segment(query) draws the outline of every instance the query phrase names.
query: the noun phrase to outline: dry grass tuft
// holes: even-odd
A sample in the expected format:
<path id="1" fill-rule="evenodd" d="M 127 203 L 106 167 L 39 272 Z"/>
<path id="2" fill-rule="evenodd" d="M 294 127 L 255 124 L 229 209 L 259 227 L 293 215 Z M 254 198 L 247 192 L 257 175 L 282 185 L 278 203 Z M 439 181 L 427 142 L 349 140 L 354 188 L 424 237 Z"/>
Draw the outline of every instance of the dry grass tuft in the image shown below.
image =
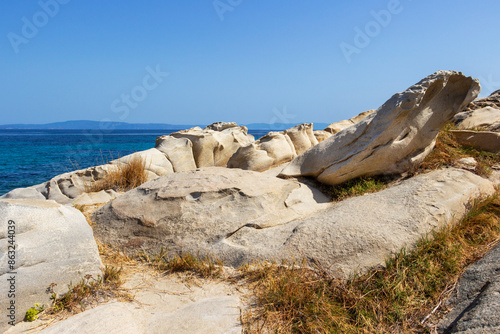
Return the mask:
<path id="1" fill-rule="evenodd" d="M 139 256 L 141 260 L 142 260 L 149 264 L 159 271 L 171 273 L 182 272 L 191 272 L 203 278 L 220 278 L 223 271 L 223 265 L 222 261 L 208 254 L 202 258 L 199 253 L 195 256 L 189 253 L 178 255 L 171 257 L 167 257 L 167 250 L 162 247 L 159 253 L 150 255 L 144 253 Z"/>
<path id="2" fill-rule="evenodd" d="M 76 285 L 70 285 L 68 292 L 58 297 L 53 289 L 56 284 L 52 284 L 47 291 L 51 294 L 52 306 L 44 311 L 48 314 L 55 314 L 66 311 L 73 314 L 81 312 L 85 310 L 87 306 L 97 303 L 101 303 L 114 298 L 120 298 L 131 301 L 131 297 L 117 290 L 121 284 L 120 275 L 123 269 L 110 266 L 106 266 L 103 270 L 103 274 L 95 278 L 91 275 L 87 275 Z"/>
<path id="3" fill-rule="evenodd" d="M 421 333 L 430 331 L 420 322 L 443 300 L 452 292 L 460 275 L 466 267 L 480 258 L 496 243 L 500 240 L 500 201 L 497 197 L 475 204 L 465 219 L 455 226 L 444 228 L 421 240 L 413 251 L 409 252 L 403 250 L 387 262 L 385 268 L 373 269 L 365 274 L 357 276 L 345 281 L 332 277 L 319 267 L 314 270 L 296 266 L 259 265 L 242 269 L 242 275 L 251 282 L 258 306 L 244 316 L 247 331 L 257 333 L 271 331 L 279 333 Z"/>
<path id="4" fill-rule="evenodd" d="M 112 189 L 116 191 L 127 191 L 135 188 L 147 181 L 147 175 L 144 161 L 141 157 L 137 156 L 127 162 L 128 163 L 120 163 L 112 167 L 112 168 L 108 173 L 105 178 L 91 183 L 85 186 L 85 191 L 88 192 L 99 192 L 97 191 Z"/>

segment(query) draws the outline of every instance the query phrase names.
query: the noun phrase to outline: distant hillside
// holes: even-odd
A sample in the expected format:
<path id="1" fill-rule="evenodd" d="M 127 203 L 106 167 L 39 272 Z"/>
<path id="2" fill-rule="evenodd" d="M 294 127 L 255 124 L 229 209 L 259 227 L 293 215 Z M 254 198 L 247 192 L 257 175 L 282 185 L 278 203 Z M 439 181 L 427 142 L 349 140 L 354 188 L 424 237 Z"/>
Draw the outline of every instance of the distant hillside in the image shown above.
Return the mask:
<path id="1" fill-rule="evenodd" d="M 147 123 L 143 124 L 139 123 L 111 122 L 105 122 L 81 120 L 73 121 L 59 122 L 44 124 L 14 124 L 0 125 L 0 129 L 25 129 L 48 130 L 123 130 L 168 130 L 183 129 L 193 127 L 193 125 L 179 125 L 155 123 Z"/>
<path id="2" fill-rule="evenodd" d="M 74 121 L 69 121 L 44 124 L 12 124 L 0 125 L 0 129 L 22 129 L 45 130 L 170 130 L 187 129 L 196 126 L 204 127 L 206 125 L 184 125 L 176 124 L 154 123 L 136 123 L 114 122 L 105 122 L 82 120 L 78 120 Z M 298 124 L 296 123 L 275 123 L 271 124 L 265 123 L 252 123 L 250 124 L 244 124 L 251 130 L 285 130 Z M 322 129 L 329 125 L 327 123 L 314 123 L 314 129 Z"/>

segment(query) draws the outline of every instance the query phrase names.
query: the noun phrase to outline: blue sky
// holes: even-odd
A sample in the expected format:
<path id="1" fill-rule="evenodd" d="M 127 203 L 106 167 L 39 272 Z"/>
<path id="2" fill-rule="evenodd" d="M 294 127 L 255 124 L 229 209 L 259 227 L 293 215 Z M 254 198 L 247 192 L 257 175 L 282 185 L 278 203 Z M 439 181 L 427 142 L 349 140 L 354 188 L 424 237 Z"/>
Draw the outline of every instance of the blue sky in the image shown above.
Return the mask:
<path id="1" fill-rule="evenodd" d="M 322 0 L 312 1 L 187 0 L 141 1 L 52 0 L 30 1 L 3 0 L 0 4 L 0 123 L 44 123 L 79 119 L 120 121 L 139 123 L 207 124 L 217 121 L 235 121 L 239 123 L 269 122 L 333 122 L 348 118 L 368 109 L 377 108 L 395 93 L 403 90 L 439 69 L 458 70 L 482 80 L 482 97 L 500 88 L 499 1 L 463 1 L 391 0 L 363 2 Z"/>

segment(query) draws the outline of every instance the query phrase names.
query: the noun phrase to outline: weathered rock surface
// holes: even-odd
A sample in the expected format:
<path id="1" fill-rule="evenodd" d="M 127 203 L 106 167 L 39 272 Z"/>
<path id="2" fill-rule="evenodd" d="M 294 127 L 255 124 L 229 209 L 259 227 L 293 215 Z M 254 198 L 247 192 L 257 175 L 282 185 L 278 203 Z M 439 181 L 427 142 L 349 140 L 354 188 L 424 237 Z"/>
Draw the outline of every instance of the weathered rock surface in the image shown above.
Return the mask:
<path id="1" fill-rule="evenodd" d="M 299 155 L 301 154 L 311 147 L 317 145 L 318 141 L 314 135 L 313 130 L 313 123 L 303 123 L 305 124 L 300 124 L 292 128 L 285 130 L 284 134 L 288 136 L 291 140 L 295 149 L 296 154 Z"/>
<path id="2" fill-rule="evenodd" d="M 85 275 L 89 274 L 95 277 L 100 274 L 101 262 L 92 231 L 81 212 L 73 208 L 61 205 L 53 201 L 30 199 L 1 199 L 0 204 L 0 257 L 0 282 L 5 282 L 13 275 L 9 272 L 15 272 L 15 294 L 16 315 L 15 322 L 22 321 L 26 311 L 36 303 L 50 305 L 50 295 L 46 290 L 53 283 L 57 284 L 54 289 L 57 294 L 68 291 L 68 284 L 79 282 Z M 12 250 L 9 246 L 8 232 L 9 220 L 16 223 L 9 226 L 15 226 L 15 262 L 14 269 L 8 268 L 8 250 Z M 10 304 L 8 296 L 9 285 L 1 283 L 0 288 L 0 308 L 5 311 Z M 5 315 L 0 318 L 0 333 L 7 329 L 9 319 Z"/>
<path id="3" fill-rule="evenodd" d="M 145 151 L 137 152 L 121 158 L 112 161 L 106 164 L 61 174 L 44 183 L 30 187 L 19 189 L 15 189 L 8 193 L 0 197 L 1 198 L 27 198 L 46 199 L 53 200 L 61 204 L 70 204 L 78 198 L 85 197 L 87 189 L 93 182 L 103 179 L 111 172 L 116 171 L 118 165 L 127 163 L 134 158 L 139 157 L 145 162 L 145 170 L 149 180 L 156 178 L 161 175 L 173 173 L 173 166 L 167 158 L 165 154 L 154 148 Z"/>
<path id="4" fill-rule="evenodd" d="M 364 112 L 363 112 L 347 120 L 345 120 L 331 124 L 326 128 L 323 130 L 331 134 L 335 134 L 353 125 L 358 123 L 365 118 L 375 112 L 375 110 L 369 110 Z"/>
<path id="5" fill-rule="evenodd" d="M 263 229 L 244 227 L 213 247 L 217 254 L 227 254 L 226 261 L 236 265 L 258 259 L 304 258 L 312 262 L 318 262 L 331 272 L 345 277 L 357 271 L 384 264 L 385 259 L 403 247 L 410 248 L 424 235 L 435 228 L 455 222 L 465 214 L 468 203 L 476 197 L 492 195 L 495 190 L 491 182 L 465 170 L 451 168 L 417 176 L 383 191 L 345 200 L 309 218 L 293 221 L 284 225 Z"/>
<path id="6" fill-rule="evenodd" d="M 332 133 L 322 130 L 315 130 L 314 133 L 315 136 L 318 142 L 318 143 L 323 141 L 328 138 L 331 137 Z"/>
<path id="7" fill-rule="evenodd" d="M 489 107 L 479 109 L 469 112 L 463 112 L 459 113 L 454 117 L 454 121 L 458 128 L 464 130 L 480 130 L 493 131 L 498 132 L 500 129 L 500 109 L 493 108 Z"/>
<path id="8" fill-rule="evenodd" d="M 455 113 L 469 103 L 478 95 L 480 88 L 478 81 L 459 72 L 447 71 L 439 71 L 427 77 L 405 91 L 395 95 L 376 111 L 356 124 L 341 131 L 298 156 L 282 171 L 281 176 L 312 176 L 324 183 L 335 185 L 356 177 L 370 175 L 403 173 L 418 166 L 433 148 L 438 133 L 444 124 L 452 118 Z"/>
<path id="9" fill-rule="evenodd" d="M 112 190 L 102 190 L 98 192 L 83 193 L 72 201 L 73 206 L 82 205 L 93 205 L 107 203 L 119 196 L 120 194 L 115 191 L 111 189 Z"/>
<path id="10" fill-rule="evenodd" d="M 460 145 L 472 147 L 476 148 L 480 150 L 491 152 L 495 153 L 500 152 L 500 133 L 498 132 L 483 131 L 461 130 L 454 130 L 450 132 L 452 132 L 456 140 Z"/>
<path id="11" fill-rule="evenodd" d="M 203 168 L 198 170 L 178 173 L 162 176 L 122 195 L 96 212 L 94 216 L 96 223 L 94 227 L 97 238 L 106 243 L 123 246 L 131 250 L 140 248 L 157 251 L 163 246 L 174 252 L 186 251 L 203 254 L 219 242 L 245 226 L 256 228 L 265 228 L 287 223 L 295 219 L 305 217 L 329 205 L 329 199 L 318 191 L 304 184 L 250 171 L 221 168 Z"/>
<path id="12" fill-rule="evenodd" d="M 239 148 L 227 163 L 227 167 L 232 168 L 237 168 L 262 172 L 290 161 L 295 157 L 313 146 L 318 144 L 318 140 L 314 132 L 312 123 L 304 123 L 280 132 L 270 132 L 253 143 L 249 145 Z"/>
<path id="13" fill-rule="evenodd" d="M 221 334 L 242 332 L 242 327 L 240 319 L 243 306 L 241 300 L 242 292 L 238 291 L 235 286 L 225 282 L 219 282 L 212 280 L 200 280 L 192 276 L 186 281 L 186 277 L 168 276 L 154 272 L 147 268 L 140 267 L 133 275 L 126 274 L 122 288 L 127 290 L 134 299 L 131 303 L 112 301 L 81 313 L 59 322 L 53 323 L 39 320 L 32 323 L 20 323 L 5 334 L 38 333 L 48 334 L 55 333 L 101 334 L 118 333 L 144 334 L 155 333 L 189 334 L 194 333 L 213 333 Z"/>
<path id="14" fill-rule="evenodd" d="M 249 170 L 262 172 L 280 164 L 291 161 L 297 154 L 293 143 L 290 137 L 282 132 L 270 132 L 254 143 L 240 148 L 228 161 L 227 167 L 232 168 L 240 168 L 245 170 Z M 302 139 L 310 140 L 308 137 Z"/>
<path id="15" fill-rule="evenodd" d="M 415 177 L 381 192 L 350 199 L 336 204 L 317 204 L 327 201 L 323 196 L 312 188 L 286 180 L 274 179 L 263 174 L 239 170 L 226 170 L 218 168 L 209 168 L 196 171 L 163 176 L 123 195 L 95 213 L 97 237 L 106 243 L 124 246 L 132 251 L 138 247 L 155 251 L 163 246 L 174 252 L 183 251 L 204 254 L 208 251 L 223 260 L 226 265 L 236 266 L 258 260 L 301 258 L 319 262 L 333 273 L 346 276 L 357 270 L 362 270 L 384 263 L 386 258 L 403 247 L 411 247 L 424 235 L 437 227 L 455 222 L 465 214 L 467 205 L 472 199 L 493 194 L 494 188 L 491 182 L 467 171 L 453 168 L 437 171 Z"/>
<path id="16" fill-rule="evenodd" d="M 438 326 L 440 333 L 500 333 L 500 243 L 483 258 L 471 266 L 465 271 L 460 279 L 454 296 L 447 301 L 447 306 L 453 309 L 442 321 Z"/>
<path id="17" fill-rule="evenodd" d="M 196 169 L 196 164 L 193 153 L 193 147 L 192 143 L 189 139 L 185 138 L 177 138 L 168 135 L 156 138 L 155 148 L 164 153 L 167 158 L 171 163 L 175 172 L 180 172 L 188 170 Z"/>
<path id="18" fill-rule="evenodd" d="M 474 100 L 462 110 L 466 111 L 470 111 L 479 109 L 487 107 L 491 107 L 493 108 L 500 109 L 500 90 L 498 90 L 494 92 L 489 96 L 485 98 L 479 98 Z"/>
<path id="19" fill-rule="evenodd" d="M 226 166 L 228 161 L 231 157 L 240 147 L 248 145 L 254 141 L 254 137 L 247 134 L 247 127 L 236 127 L 231 124 L 226 123 L 224 124 L 216 123 L 216 125 L 212 125 L 202 130 L 201 128 L 194 128 L 170 134 L 169 136 L 176 138 L 185 138 L 190 140 L 192 144 L 193 154 L 197 167 Z M 212 128 L 219 129 L 223 129 L 219 131 L 212 130 Z"/>

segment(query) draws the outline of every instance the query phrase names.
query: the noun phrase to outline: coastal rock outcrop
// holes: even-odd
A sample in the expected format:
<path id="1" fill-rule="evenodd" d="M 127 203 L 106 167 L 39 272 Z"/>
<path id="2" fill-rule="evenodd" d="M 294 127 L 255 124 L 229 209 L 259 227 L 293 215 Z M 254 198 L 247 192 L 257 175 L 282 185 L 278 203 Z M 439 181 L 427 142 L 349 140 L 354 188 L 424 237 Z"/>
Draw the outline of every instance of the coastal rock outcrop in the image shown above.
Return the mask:
<path id="1" fill-rule="evenodd" d="M 293 221 L 287 224 L 261 229 L 245 226 L 212 247 L 213 252 L 224 259 L 227 264 L 238 265 L 256 260 L 285 259 L 306 259 L 312 263 L 318 263 L 332 274 L 347 277 L 357 271 L 362 271 L 380 265 L 384 265 L 386 259 L 404 247 L 411 249 L 419 239 L 436 228 L 457 222 L 466 214 L 469 203 L 473 199 L 494 195 L 495 189 L 491 182 L 465 170 L 450 168 L 420 175 L 404 181 L 400 184 L 379 192 L 344 200 L 308 218 Z"/>
<path id="2" fill-rule="evenodd" d="M 363 112 L 347 120 L 343 120 L 339 122 L 333 123 L 331 124 L 326 128 L 323 130 L 331 134 L 335 134 L 353 125 L 358 123 L 365 118 L 375 112 L 375 110 L 369 110 L 364 112 Z"/>
<path id="3" fill-rule="evenodd" d="M 124 194 L 100 209 L 94 215 L 96 236 L 105 243 L 121 246 L 129 249 L 159 250 L 162 246 L 173 252 L 188 251 L 203 254 L 218 243 L 245 226 L 260 229 L 287 223 L 294 219 L 302 218 L 330 205 L 329 199 L 320 192 L 302 183 L 285 180 L 252 171 L 212 167 L 166 175 L 144 184 L 139 187 Z"/>
<path id="4" fill-rule="evenodd" d="M 318 140 L 315 135 L 312 123 L 304 123 L 280 132 L 270 132 L 253 143 L 240 148 L 232 155 L 227 164 L 228 168 L 238 168 L 262 172 L 290 161 L 310 148 L 318 144 Z"/>
<path id="5" fill-rule="evenodd" d="M 446 122 L 450 121 L 457 111 L 467 105 L 478 95 L 480 88 L 478 81 L 459 72 L 449 71 L 439 71 L 425 78 L 405 91 L 395 95 L 376 111 L 359 122 L 339 132 L 300 155 L 284 168 L 280 175 L 284 177 L 295 176 L 312 176 L 324 183 L 335 185 L 360 176 L 403 173 L 416 168 L 430 152 L 433 148 L 439 131 Z"/>
<path id="6" fill-rule="evenodd" d="M 489 107 L 483 108 L 468 112 L 463 112 L 459 113 L 454 117 L 454 121 L 458 129 L 465 130 L 478 130 L 493 131 L 498 132 L 500 129 L 500 109 Z"/>
<path id="7" fill-rule="evenodd" d="M 483 131 L 461 130 L 454 130 L 450 132 L 454 135 L 457 142 L 461 145 L 467 147 L 472 147 L 481 150 L 489 152 L 496 153 L 500 152 L 500 132 Z"/>
<path id="8" fill-rule="evenodd" d="M 210 167 L 214 166 L 225 167 L 228 161 L 231 157 L 240 147 L 251 144 L 254 140 L 253 136 L 248 134 L 246 127 L 233 126 L 233 123 L 213 123 L 217 125 L 211 125 L 204 129 L 198 127 L 173 133 L 168 136 L 176 138 L 185 138 L 191 140 L 194 159 L 197 167 Z M 213 128 L 222 129 L 219 131 L 211 130 Z"/>
<path id="9" fill-rule="evenodd" d="M 491 107 L 496 109 L 500 109 L 500 90 L 497 90 L 491 94 L 487 97 L 483 98 L 478 98 L 474 100 L 464 108 L 462 109 L 465 111 L 471 111 L 487 107 Z"/>
<path id="10" fill-rule="evenodd" d="M 240 148 L 228 161 L 227 167 L 232 168 L 240 168 L 245 170 L 264 171 L 281 164 L 290 161 L 297 155 L 294 144 L 288 135 L 281 132 L 270 132 L 254 143 Z"/>
<path id="11" fill-rule="evenodd" d="M 0 320 L 0 332 L 4 332 L 9 326 L 8 321 L 12 320 L 16 323 L 23 320 L 26 311 L 37 303 L 50 305 L 50 294 L 47 290 L 51 284 L 56 284 L 53 288 L 54 292 L 58 294 L 66 292 L 70 283 L 76 284 L 86 275 L 91 275 L 95 278 L 102 273 L 100 269 L 102 265 L 92 230 L 82 213 L 72 207 L 61 205 L 51 200 L 25 199 L 0 199 L 0 206 L 0 264 L 0 280 L 5 283 L 14 276 L 13 284 L 0 284 L 0 308 L 5 311 L 10 307 L 11 300 L 15 299 L 15 319 L 11 319 L 4 315 Z M 14 290 L 15 298 L 8 298 L 8 290 Z M 9 259 L 14 261 L 9 265 Z"/>
<path id="12" fill-rule="evenodd" d="M 458 221 L 467 211 L 467 206 L 472 199 L 492 195 L 495 190 L 491 182 L 465 170 L 451 168 L 420 175 L 380 192 L 349 199 L 336 204 L 328 203 L 328 199 L 315 189 L 304 184 L 276 178 L 259 173 L 234 169 L 205 168 L 195 171 L 165 175 L 123 195 L 94 213 L 96 235 L 101 241 L 122 247 L 132 252 L 139 248 L 154 252 L 163 247 L 173 252 L 210 253 L 223 260 L 226 265 L 237 266 L 257 260 L 304 259 L 320 263 L 331 272 L 343 276 L 384 263 L 386 258 L 403 247 L 411 248 L 422 236 L 436 228 Z"/>

